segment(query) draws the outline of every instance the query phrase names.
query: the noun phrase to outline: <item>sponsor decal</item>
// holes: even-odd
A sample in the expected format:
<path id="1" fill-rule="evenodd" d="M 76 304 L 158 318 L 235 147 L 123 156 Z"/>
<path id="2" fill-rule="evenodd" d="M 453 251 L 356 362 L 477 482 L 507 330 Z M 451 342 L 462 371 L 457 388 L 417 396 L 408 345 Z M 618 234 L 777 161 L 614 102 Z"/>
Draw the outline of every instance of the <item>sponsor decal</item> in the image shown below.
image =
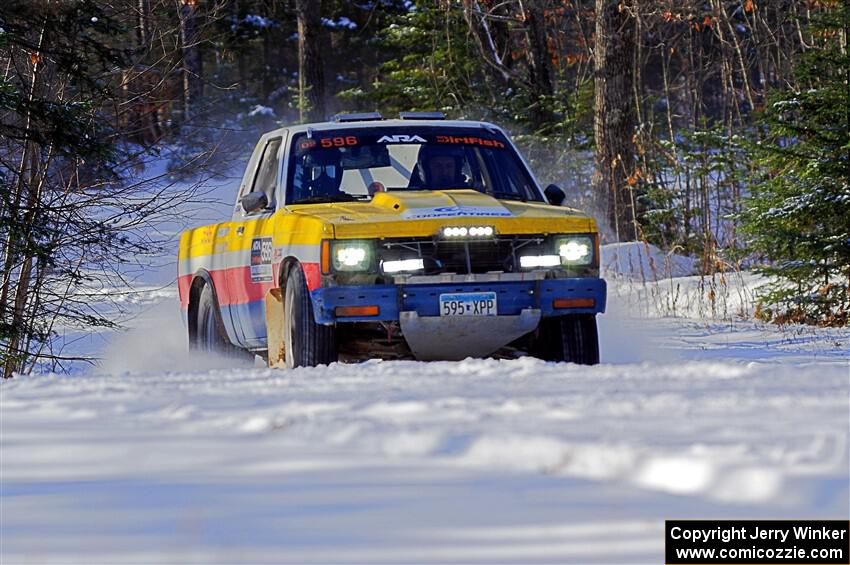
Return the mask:
<path id="1" fill-rule="evenodd" d="M 302 139 L 299 143 L 297 149 L 297 153 L 301 154 L 306 151 L 313 149 L 317 146 L 316 140 L 312 139 Z"/>
<path id="2" fill-rule="evenodd" d="M 436 138 L 437 143 L 455 144 L 474 145 L 504 149 L 506 146 L 503 142 L 496 140 L 470 136 L 459 137 L 455 136 L 438 135 Z"/>
<path id="3" fill-rule="evenodd" d="M 402 213 L 402 217 L 408 219 L 422 219 L 441 218 L 464 217 L 511 217 L 512 213 L 505 209 L 500 207 L 488 206 L 443 206 L 445 207 L 423 208 L 416 208 L 407 210 Z"/>
<path id="4" fill-rule="evenodd" d="M 271 237 L 252 238 L 250 269 L 252 282 L 268 282 L 272 281 L 272 268 L 273 246 Z"/>
<path id="5" fill-rule="evenodd" d="M 200 244 L 209 244 L 213 242 L 213 231 L 211 227 L 204 227 L 200 229 Z"/>
<path id="6" fill-rule="evenodd" d="M 344 147 L 355 146 L 359 144 L 359 139 L 355 136 L 337 136 L 333 137 L 323 138 L 318 140 L 310 138 L 300 140 L 298 144 L 296 152 L 300 155 L 317 147 L 326 148 L 340 148 Z"/>
<path id="7" fill-rule="evenodd" d="M 398 134 L 396 135 L 387 135 L 383 136 L 377 140 L 377 143 L 426 143 L 426 140 L 419 136 L 415 135 Z"/>

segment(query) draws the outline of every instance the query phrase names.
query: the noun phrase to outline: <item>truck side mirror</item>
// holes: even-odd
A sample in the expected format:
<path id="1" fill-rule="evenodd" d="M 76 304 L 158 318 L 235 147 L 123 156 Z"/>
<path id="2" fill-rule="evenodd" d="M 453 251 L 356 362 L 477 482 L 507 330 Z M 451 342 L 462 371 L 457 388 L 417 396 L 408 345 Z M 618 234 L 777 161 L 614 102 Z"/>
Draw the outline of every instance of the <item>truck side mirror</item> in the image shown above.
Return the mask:
<path id="1" fill-rule="evenodd" d="M 544 194 L 551 205 L 560 206 L 566 198 L 565 192 L 558 186 L 554 184 L 550 184 L 544 189 Z"/>
<path id="2" fill-rule="evenodd" d="M 241 198 L 240 202 L 245 213 L 252 213 L 268 206 L 268 199 L 265 193 L 260 191 L 256 191 L 248 194 Z"/>

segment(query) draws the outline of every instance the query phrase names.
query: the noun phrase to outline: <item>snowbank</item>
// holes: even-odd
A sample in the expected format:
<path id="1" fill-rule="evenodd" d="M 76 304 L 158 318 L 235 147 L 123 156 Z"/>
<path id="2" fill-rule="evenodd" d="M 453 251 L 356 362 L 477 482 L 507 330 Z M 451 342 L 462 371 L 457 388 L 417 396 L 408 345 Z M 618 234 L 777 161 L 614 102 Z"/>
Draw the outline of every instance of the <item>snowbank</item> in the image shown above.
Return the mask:
<path id="1" fill-rule="evenodd" d="M 652 244 L 640 242 L 624 242 L 605 245 L 601 247 L 601 265 L 603 276 L 619 276 L 642 281 L 656 281 L 667 278 L 694 275 L 698 262 L 693 258 L 672 253 L 665 253 Z"/>
<path id="2" fill-rule="evenodd" d="M 718 272 L 711 275 L 693 275 L 698 269 L 697 259 L 672 253 L 665 253 L 653 245 L 640 242 L 626 242 L 602 246 L 600 261 L 602 275 L 608 282 L 609 309 L 624 314 L 649 318 L 666 317 L 680 317 L 698 320 L 727 321 L 752 319 L 757 304 L 759 288 L 771 280 L 751 272 L 739 271 Z"/>

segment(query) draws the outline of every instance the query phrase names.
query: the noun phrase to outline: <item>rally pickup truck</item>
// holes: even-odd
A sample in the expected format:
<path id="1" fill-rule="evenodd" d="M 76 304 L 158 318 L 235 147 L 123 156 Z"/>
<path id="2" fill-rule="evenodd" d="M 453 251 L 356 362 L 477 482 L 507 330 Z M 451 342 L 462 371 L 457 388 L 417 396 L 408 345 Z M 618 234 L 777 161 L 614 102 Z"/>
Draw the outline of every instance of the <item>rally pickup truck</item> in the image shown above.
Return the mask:
<path id="1" fill-rule="evenodd" d="M 599 360 L 596 314 L 606 310 L 606 284 L 599 276 L 599 238 L 595 220 L 562 204 L 566 194 L 554 184 L 543 190 L 503 129 L 485 122 L 445 120 L 440 113 L 402 113 L 399 119 L 383 119 L 378 113 L 338 115 L 330 122 L 287 127 L 263 134 L 248 163 L 230 220 L 185 231 L 179 244 L 179 296 L 191 349 L 264 357 L 270 366 L 310 366 L 360 358 L 458 360 L 470 357 L 532 355 L 546 360 L 595 365 Z"/>

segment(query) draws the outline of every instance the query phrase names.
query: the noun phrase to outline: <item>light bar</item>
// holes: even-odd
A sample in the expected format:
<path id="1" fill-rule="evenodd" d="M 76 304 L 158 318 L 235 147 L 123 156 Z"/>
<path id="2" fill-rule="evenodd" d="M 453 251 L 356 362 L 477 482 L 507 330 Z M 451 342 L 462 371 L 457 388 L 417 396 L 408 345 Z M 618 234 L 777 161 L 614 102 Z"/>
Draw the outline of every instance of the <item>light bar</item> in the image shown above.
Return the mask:
<path id="1" fill-rule="evenodd" d="M 407 259 L 405 260 L 394 260 L 382 262 L 382 270 L 386 273 L 395 273 L 403 271 L 415 271 L 424 269 L 424 263 L 422 259 Z"/>
<path id="2" fill-rule="evenodd" d="M 446 116 L 443 112 L 400 112 L 399 117 L 403 120 L 445 120 Z"/>
<path id="3" fill-rule="evenodd" d="M 362 121 L 371 121 L 384 120 L 381 114 L 377 112 L 366 112 L 364 113 L 341 113 L 333 116 L 332 121 L 340 123 Z"/>
<path id="4" fill-rule="evenodd" d="M 442 235 L 447 238 L 464 237 L 489 237 L 491 236 L 496 232 L 492 226 L 473 226 L 469 227 L 463 226 L 450 226 L 442 229 Z"/>
<path id="5" fill-rule="evenodd" d="M 529 256 L 520 256 L 520 264 L 521 268 L 555 267 L 561 265 L 561 257 L 558 255 L 529 255 Z"/>

